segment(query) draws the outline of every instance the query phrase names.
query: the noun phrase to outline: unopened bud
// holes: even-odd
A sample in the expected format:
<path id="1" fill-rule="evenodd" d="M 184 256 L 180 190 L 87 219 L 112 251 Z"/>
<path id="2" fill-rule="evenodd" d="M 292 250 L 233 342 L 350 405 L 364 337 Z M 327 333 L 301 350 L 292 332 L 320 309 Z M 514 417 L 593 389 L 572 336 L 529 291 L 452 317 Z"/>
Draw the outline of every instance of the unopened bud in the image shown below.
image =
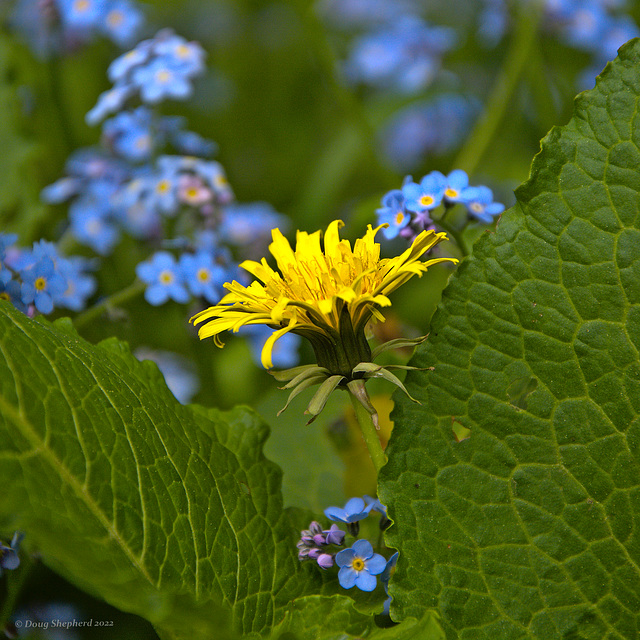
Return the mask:
<path id="1" fill-rule="evenodd" d="M 318 565 L 323 569 L 331 568 L 334 564 L 334 560 L 333 555 L 324 553 L 323 553 L 318 556 L 317 561 Z"/>

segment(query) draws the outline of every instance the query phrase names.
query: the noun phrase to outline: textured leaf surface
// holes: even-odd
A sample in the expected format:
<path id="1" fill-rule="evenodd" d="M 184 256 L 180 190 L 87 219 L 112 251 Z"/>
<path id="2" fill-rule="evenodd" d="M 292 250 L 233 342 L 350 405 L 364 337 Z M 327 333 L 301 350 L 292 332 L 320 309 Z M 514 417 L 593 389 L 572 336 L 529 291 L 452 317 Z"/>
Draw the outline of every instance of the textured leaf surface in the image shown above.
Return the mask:
<path id="1" fill-rule="evenodd" d="M 318 640 L 343 640 L 347 637 L 364 636 L 372 640 L 445 640 L 445 635 L 439 623 L 439 616 L 434 611 L 426 611 L 420 620 L 410 618 L 397 625 L 387 628 L 370 628 L 370 617 L 358 612 L 351 601 L 338 597 L 307 596 L 293 601 L 287 612 L 287 618 L 275 631 L 273 637 L 279 640 L 307 640 L 311 638 Z M 296 633 L 300 628 L 304 631 Z"/>
<path id="2" fill-rule="evenodd" d="M 283 510 L 278 467 L 264 458 L 261 450 L 269 429 L 251 410 L 239 408 L 227 413 L 176 403 L 154 363 L 137 361 L 123 344 L 111 339 L 94 347 L 80 338 L 66 320 L 53 324 L 31 320 L 0 300 L 0 482 L 0 518 L 10 518 L 27 533 L 27 544 L 42 551 L 44 561 L 70 580 L 119 607 L 150 619 L 164 638 L 249 638 L 269 636 L 273 627 L 285 624 L 288 631 L 305 638 L 315 638 L 317 606 L 327 621 L 344 619 L 343 611 L 353 618 L 353 632 L 360 636 L 373 626 L 373 618 L 355 612 L 351 598 L 339 594 L 336 576 L 298 562 L 295 542 L 310 516 Z M 305 607 L 306 597 L 315 592 L 313 606 Z"/>
<path id="3" fill-rule="evenodd" d="M 449 639 L 630 639 L 640 637 L 640 612 L 640 196 L 640 45 L 636 41 L 622 48 L 619 58 L 605 69 L 595 89 L 578 97 L 574 116 L 567 126 L 550 131 L 534 161 L 530 179 L 517 192 L 518 204 L 503 215 L 495 232 L 484 236 L 452 279 L 433 322 L 430 340 L 418 348 L 412 364 L 436 370 L 409 374 L 407 389 L 424 403 L 420 408 L 398 395 L 389 464 L 384 468 L 381 495 L 395 521 L 387 541 L 402 552 L 391 588 L 395 616 L 419 615 L 425 606 L 438 606 Z M 469 437 L 457 443 L 455 430 L 470 429 Z"/>

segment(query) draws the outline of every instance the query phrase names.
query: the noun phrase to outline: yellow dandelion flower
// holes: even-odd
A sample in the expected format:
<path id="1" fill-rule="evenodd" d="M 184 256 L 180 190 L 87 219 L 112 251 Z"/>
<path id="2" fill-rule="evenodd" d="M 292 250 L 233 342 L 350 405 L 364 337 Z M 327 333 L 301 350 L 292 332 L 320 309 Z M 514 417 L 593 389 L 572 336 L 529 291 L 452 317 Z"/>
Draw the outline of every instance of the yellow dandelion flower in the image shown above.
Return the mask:
<path id="1" fill-rule="evenodd" d="M 362 363 L 371 361 L 371 351 L 365 336 L 365 326 L 372 319 L 385 321 L 380 309 L 391 305 L 388 295 L 415 275 L 421 276 L 429 267 L 440 262 L 457 262 L 451 258 L 437 258 L 421 262 L 423 254 L 446 238 L 446 234 L 428 230 L 420 233 L 409 248 L 397 257 L 380 259 L 380 244 L 374 241 L 376 234 L 384 225 L 375 228 L 369 227 L 363 238 L 357 239 L 352 250 L 350 242 L 339 237 L 339 230 L 344 224 L 340 221 L 332 221 L 324 234 L 324 251 L 321 245 L 321 232 L 308 233 L 298 230 L 295 251 L 277 228 L 272 231 L 273 241 L 269 248 L 277 263 L 278 271 L 272 269 L 264 258 L 260 262 L 246 261 L 240 265 L 257 279 L 247 287 L 235 281 L 225 284 L 229 292 L 218 304 L 195 315 L 190 321 L 197 325 L 203 323 L 199 330 L 200 339 L 212 337 L 218 346 L 222 346 L 219 336 L 224 331 L 237 331 L 246 324 L 265 324 L 276 330 L 264 346 L 261 357 L 264 368 L 271 368 L 273 344 L 289 331 L 309 339 L 314 349 L 318 365 L 329 373 L 351 379 L 353 369 Z"/>

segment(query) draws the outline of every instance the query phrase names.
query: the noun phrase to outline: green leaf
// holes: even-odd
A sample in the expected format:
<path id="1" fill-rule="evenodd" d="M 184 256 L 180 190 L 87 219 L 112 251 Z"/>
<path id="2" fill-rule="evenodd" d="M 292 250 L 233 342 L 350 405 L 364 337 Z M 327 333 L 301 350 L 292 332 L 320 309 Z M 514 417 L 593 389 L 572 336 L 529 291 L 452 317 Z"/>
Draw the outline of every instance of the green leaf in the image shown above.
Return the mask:
<path id="1" fill-rule="evenodd" d="M 67 321 L 31 320 L 0 300 L 0 482 L 0 519 L 26 531 L 24 549 L 40 552 L 45 563 L 77 585 L 120 608 L 143 616 L 154 623 L 162 638 L 256 638 L 269 636 L 273 627 L 284 623 L 293 600 L 318 593 L 316 603 L 326 609 L 350 607 L 352 599 L 340 591 L 335 574 L 298 561 L 295 545 L 301 529 L 309 525 L 310 515 L 282 509 L 280 469 L 263 457 L 262 448 L 269 429 L 250 409 L 240 408 L 227 412 L 177 404 L 154 363 L 137 361 L 125 345 L 113 339 L 94 346 L 82 340 Z M 306 628 L 317 624 L 300 609 L 290 627 L 307 639 Z M 372 615 L 359 618 L 359 635 L 374 625 Z"/>
<path id="2" fill-rule="evenodd" d="M 357 636 L 365 633 L 369 626 L 372 618 L 357 611 L 353 605 L 353 601 L 337 596 L 331 598 L 319 596 L 307 596 L 292 600 L 287 610 L 286 619 L 274 630 L 273 638 L 285 640 L 305 640 L 310 637 L 316 640 L 337 640 L 346 636 Z M 300 633 L 303 628 L 304 632 Z"/>
<path id="3" fill-rule="evenodd" d="M 434 610 L 427 610 L 420 620 L 412 618 L 407 619 L 397 626 L 381 630 L 377 630 L 369 637 L 376 640 L 446 640 L 446 635 L 440 624 L 440 616 Z"/>
<path id="4" fill-rule="evenodd" d="M 445 640 L 445 635 L 439 623 L 439 617 L 435 611 L 426 611 L 420 620 L 411 618 L 400 624 L 386 628 L 378 628 L 368 629 L 370 617 L 357 611 L 352 602 L 340 597 L 331 598 L 315 596 L 309 596 L 292 601 L 288 610 L 286 618 L 272 636 L 280 640 L 307 640 L 311 638 L 318 640 L 343 640 L 346 634 L 351 637 L 366 634 L 370 640 Z M 304 627 L 304 635 L 298 634 L 299 624 L 303 619 L 307 621 Z M 309 626 L 308 620 L 314 620 L 315 624 Z"/>
<path id="5" fill-rule="evenodd" d="M 435 370 L 409 373 L 405 385 L 424 405 L 418 407 L 396 393 L 395 427 L 381 479 L 381 497 L 395 523 L 386 541 L 401 552 L 391 587 L 393 617 L 419 616 L 425 607 L 438 607 L 448 638 L 483 639 L 637 638 L 640 625 L 640 162 L 640 44 L 636 40 L 621 49 L 619 58 L 604 70 L 595 89 L 577 97 L 574 118 L 564 127 L 551 130 L 533 163 L 530 178 L 517 192 L 518 204 L 503 215 L 494 233 L 486 233 L 452 278 L 432 324 L 430 340 L 418 348 L 412 364 Z M 456 443 L 452 420 L 471 430 L 470 438 Z"/>

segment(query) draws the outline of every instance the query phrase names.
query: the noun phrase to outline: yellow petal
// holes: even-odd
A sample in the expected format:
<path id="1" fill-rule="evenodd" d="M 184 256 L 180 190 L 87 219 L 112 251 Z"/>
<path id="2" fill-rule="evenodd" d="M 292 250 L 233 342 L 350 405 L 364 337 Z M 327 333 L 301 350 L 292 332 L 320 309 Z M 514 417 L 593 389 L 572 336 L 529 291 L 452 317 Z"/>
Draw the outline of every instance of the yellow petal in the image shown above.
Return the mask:
<path id="1" fill-rule="evenodd" d="M 261 353 L 261 363 L 265 369 L 270 369 L 273 367 L 272 356 L 273 346 L 278 339 L 293 329 L 295 325 L 291 324 L 288 326 L 273 332 L 273 334 L 266 340 Z"/>
<path id="2" fill-rule="evenodd" d="M 330 223 L 325 233 L 324 240 L 324 248 L 326 256 L 332 258 L 339 256 L 338 247 L 340 243 L 339 230 L 344 226 L 344 222 L 340 220 L 335 220 Z"/>
<path id="3" fill-rule="evenodd" d="M 282 271 L 296 262 L 294 253 L 288 241 L 279 230 L 276 228 L 272 230 L 273 242 L 269 245 L 269 250 L 276 260 L 279 268 Z"/>
<path id="4" fill-rule="evenodd" d="M 247 271 L 260 280 L 265 283 L 275 277 L 279 276 L 268 264 L 265 258 L 262 258 L 260 263 L 248 260 L 241 263 L 239 266 Z"/>

